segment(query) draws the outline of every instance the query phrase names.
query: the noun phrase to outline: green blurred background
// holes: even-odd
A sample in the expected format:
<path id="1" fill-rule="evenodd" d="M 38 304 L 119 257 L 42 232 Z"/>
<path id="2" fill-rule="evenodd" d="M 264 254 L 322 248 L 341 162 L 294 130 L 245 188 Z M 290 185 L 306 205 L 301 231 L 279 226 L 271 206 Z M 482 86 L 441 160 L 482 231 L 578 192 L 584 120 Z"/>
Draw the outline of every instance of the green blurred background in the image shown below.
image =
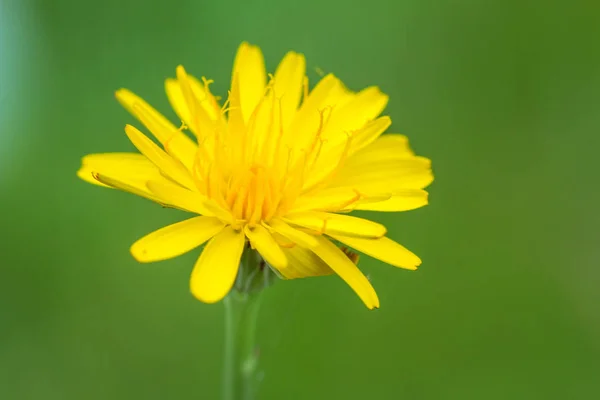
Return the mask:
<path id="1" fill-rule="evenodd" d="M 134 120 L 114 101 L 113 90 L 130 87 L 172 118 L 162 84 L 180 62 L 192 73 L 213 78 L 215 93 L 226 94 L 234 52 L 243 39 L 262 46 L 270 72 L 289 48 L 306 54 L 312 83 L 318 78 L 317 68 L 338 74 L 353 90 L 376 83 L 392 97 L 386 113 L 393 117 L 393 131 L 408 134 L 417 153 L 432 158 L 436 176 L 429 206 L 413 212 L 372 216 L 388 225 L 391 235 L 425 260 L 418 272 L 399 270 L 365 257 L 360 261 L 379 293 L 382 308 L 370 313 L 342 281 L 334 277 L 283 282 L 268 290 L 260 313 L 259 341 L 264 378 L 259 399 L 600 399 L 600 324 L 599 167 L 595 160 L 600 143 L 600 3 L 591 0 L 570 2 L 457 0 L 281 1 L 0 0 L 0 399 L 149 399 L 219 399 L 224 306 L 198 303 L 188 292 L 188 277 L 197 253 L 150 266 L 136 263 L 127 251 L 132 242 L 146 233 L 182 218 L 182 213 L 161 208 L 141 198 L 84 184 L 74 176 L 82 155 L 93 152 L 133 150 L 122 129 Z"/>

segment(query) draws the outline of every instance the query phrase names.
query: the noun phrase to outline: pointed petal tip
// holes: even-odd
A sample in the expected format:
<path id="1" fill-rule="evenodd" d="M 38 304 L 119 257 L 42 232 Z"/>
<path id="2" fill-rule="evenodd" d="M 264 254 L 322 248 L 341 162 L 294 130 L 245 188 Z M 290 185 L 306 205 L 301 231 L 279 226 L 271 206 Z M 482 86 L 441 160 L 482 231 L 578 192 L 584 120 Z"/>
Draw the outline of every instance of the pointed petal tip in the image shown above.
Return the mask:
<path id="1" fill-rule="evenodd" d="M 124 128 L 126 134 L 129 136 L 137 130 L 134 126 L 130 124 L 126 124 Z"/>
<path id="2" fill-rule="evenodd" d="M 186 71 L 183 65 L 179 64 L 176 68 L 176 73 L 178 77 L 181 75 L 187 75 Z"/>
<path id="3" fill-rule="evenodd" d="M 128 95 L 130 92 L 128 89 L 124 88 L 120 88 L 116 90 L 115 90 L 114 94 L 117 99 L 117 100 L 121 100 L 124 96 Z"/>

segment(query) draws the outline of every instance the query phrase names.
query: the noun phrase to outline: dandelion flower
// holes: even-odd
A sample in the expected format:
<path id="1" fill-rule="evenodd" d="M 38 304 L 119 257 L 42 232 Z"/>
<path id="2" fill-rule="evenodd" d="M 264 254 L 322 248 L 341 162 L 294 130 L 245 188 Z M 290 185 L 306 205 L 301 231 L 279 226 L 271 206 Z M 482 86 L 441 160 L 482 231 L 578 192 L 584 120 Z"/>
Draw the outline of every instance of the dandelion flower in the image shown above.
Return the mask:
<path id="1" fill-rule="evenodd" d="M 391 212 L 411 210 L 427 204 L 427 192 L 422 190 L 433 181 L 429 159 L 414 155 L 404 135 L 383 134 L 392 122 L 388 116 L 381 116 L 389 97 L 373 86 L 354 93 L 332 74 L 326 75 L 309 92 L 304 55 L 293 52 L 287 53 L 273 75 L 267 75 L 262 54 L 258 47 L 243 42 L 236 55 L 228 98 L 222 106 L 209 89 L 210 80 L 192 78 L 181 65 L 176 70 L 176 78 L 166 80 L 165 87 L 169 101 L 183 123 L 175 125 L 135 94 L 125 89 L 116 91 L 118 101 L 151 132 L 158 144 L 132 125 L 125 126 L 125 132 L 139 153 L 90 154 L 84 157 L 78 176 L 91 183 L 118 189 L 144 197 L 164 206 L 187 211 L 197 215 L 151 233 L 132 244 L 131 253 L 139 262 L 152 262 L 172 258 L 206 244 L 191 273 L 190 288 L 194 296 L 205 303 L 214 303 L 226 296 L 234 284 L 244 248 L 248 243 L 281 276 L 287 279 L 336 274 L 347 283 L 370 309 L 379 307 L 378 297 L 370 282 L 358 268 L 350 248 L 398 267 L 414 270 L 421 262 L 417 256 L 386 236 L 386 228 L 379 223 L 349 215 L 352 210 Z"/>

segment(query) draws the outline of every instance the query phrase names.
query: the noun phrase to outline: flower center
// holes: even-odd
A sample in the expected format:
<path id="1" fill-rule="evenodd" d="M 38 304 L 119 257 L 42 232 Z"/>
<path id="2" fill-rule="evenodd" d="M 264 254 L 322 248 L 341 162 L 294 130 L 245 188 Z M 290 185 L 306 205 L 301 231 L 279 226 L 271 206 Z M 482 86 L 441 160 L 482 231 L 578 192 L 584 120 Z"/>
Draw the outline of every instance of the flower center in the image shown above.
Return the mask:
<path id="1" fill-rule="evenodd" d="M 328 107 L 320 112 L 320 121 L 317 129 L 311 132 L 303 132 L 299 135 L 286 132 L 283 125 L 281 109 L 281 98 L 276 97 L 273 91 L 273 81 L 270 82 L 264 95 L 247 121 L 243 121 L 239 103 L 230 95 L 227 121 L 221 124 L 216 123 L 213 130 L 198 136 L 199 147 L 193 172 L 199 191 L 232 216 L 233 224 L 240 226 L 247 224 L 253 226 L 263 221 L 267 222 L 274 217 L 284 215 L 292 206 L 298 196 L 305 193 L 338 170 L 348 154 L 351 135 L 345 135 L 341 141 L 329 141 L 321 137 L 333 107 Z"/>
<path id="2" fill-rule="evenodd" d="M 236 219 L 245 221 L 252 226 L 263 220 L 268 220 L 274 216 L 281 200 L 281 188 L 268 169 L 263 166 L 258 164 L 254 164 L 248 169 L 238 171 L 235 177 L 230 182 L 226 190 L 225 201 L 228 208 Z"/>

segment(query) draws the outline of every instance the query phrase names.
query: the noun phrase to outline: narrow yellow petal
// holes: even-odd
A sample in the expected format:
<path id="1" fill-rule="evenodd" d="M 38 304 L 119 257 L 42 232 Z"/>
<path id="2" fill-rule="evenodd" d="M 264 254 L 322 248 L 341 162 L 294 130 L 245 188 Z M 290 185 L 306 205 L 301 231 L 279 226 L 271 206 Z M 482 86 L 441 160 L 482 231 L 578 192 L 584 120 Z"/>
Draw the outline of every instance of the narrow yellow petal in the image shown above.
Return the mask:
<path id="1" fill-rule="evenodd" d="M 248 122 L 249 118 L 262 97 L 264 93 L 266 84 L 266 73 L 263 56 L 259 47 L 243 42 L 239 48 L 235 58 L 232 76 L 232 83 L 238 76 L 239 82 L 239 86 L 241 109 L 244 121 Z"/>
<path id="2" fill-rule="evenodd" d="M 217 217 L 228 223 L 231 219 L 230 215 L 221 210 L 211 201 L 201 194 L 197 192 L 186 189 L 170 182 L 149 181 L 147 184 L 148 189 L 155 195 L 180 209 L 198 214 Z"/>
<path id="3" fill-rule="evenodd" d="M 338 275 L 353 289 L 369 309 L 379 308 L 379 300 L 377 295 L 370 282 L 352 261 L 334 244 L 328 239 L 324 237 L 318 237 L 319 245 L 312 250 L 318 256 Z"/>
<path id="4" fill-rule="evenodd" d="M 131 180 L 124 176 L 118 177 L 112 177 L 106 174 L 93 171 L 92 174 L 94 178 L 103 184 L 113 188 L 133 194 L 138 196 L 143 197 L 158 203 L 166 207 L 172 207 L 175 206 L 167 200 L 149 191 L 145 185 L 145 181 Z"/>
<path id="5" fill-rule="evenodd" d="M 391 120 L 387 115 L 368 122 L 355 130 L 347 131 L 347 135 L 335 135 L 334 137 L 328 138 L 323 147 L 321 161 L 313 167 L 314 173 L 320 173 L 324 175 L 330 170 L 336 166 L 342 151 L 348 145 L 348 161 L 353 158 L 353 154 L 375 142 L 380 135 L 391 125 Z M 326 169 L 326 172 L 321 172 L 320 169 Z M 333 165 L 328 167 L 328 163 Z"/>
<path id="6" fill-rule="evenodd" d="M 77 172 L 77 176 L 81 179 L 87 182 L 98 186 L 110 188 L 114 188 L 112 187 L 107 185 L 97 180 L 94 176 L 94 171 L 88 167 L 82 166 Z"/>
<path id="7" fill-rule="evenodd" d="M 311 235 L 296 229 L 292 227 L 280 219 L 273 219 L 267 224 L 271 229 L 295 243 L 296 243 L 303 247 L 311 248 L 317 245 L 318 243 L 315 238 Z"/>
<path id="8" fill-rule="evenodd" d="M 177 78 L 181 92 L 187 107 L 188 107 L 189 119 L 189 126 L 196 132 L 200 132 L 200 114 L 204 112 L 193 92 L 188 79 L 187 74 L 183 66 L 179 65 L 176 69 Z"/>
<path id="9" fill-rule="evenodd" d="M 360 202 L 351 208 L 355 210 L 364 210 L 386 212 L 395 212 L 413 210 L 424 206 L 428 204 L 428 194 L 425 190 L 419 189 L 406 189 L 395 193 L 387 199 L 377 202 L 368 202 L 362 203 Z"/>
<path id="10" fill-rule="evenodd" d="M 130 113 L 144 124 L 147 128 L 165 148 L 166 151 L 185 165 L 188 170 L 192 168 L 197 148 L 196 144 L 182 132 L 177 129 L 172 123 L 137 95 L 126 89 L 120 89 L 115 94 L 117 99 Z"/>
<path id="11" fill-rule="evenodd" d="M 312 141 L 315 133 L 319 128 L 322 112 L 327 109 L 331 115 L 333 108 L 339 108 L 353 99 L 355 94 L 346 88 L 340 80 L 332 74 L 329 74 L 321 79 L 303 102 L 295 116 L 289 130 L 289 142 L 295 144 L 298 148 L 302 148 Z"/>
<path id="12" fill-rule="evenodd" d="M 248 155 L 253 155 L 255 159 L 260 157 L 262 162 L 268 164 L 271 158 L 271 153 L 277 149 L 273 146 L 276 142 L 278 136 L 279 118 L 278 105 L 271 92 L 260 100 L 247 125 L 246 137 L 244 145 L 246 147 L 245 152 Z"/>
<path id="13" fill-rule="evenodd" d="M 200 216 L 195 217 L 164 227 L 145 236 L 134 243 L 130 249 L 133 256 L 138 262 L 153 262 L 173 258 L 188 252 L 201 245 L 222 230 L 224 226 L 223 222 L 213 217 Z"/>
<path id="14" fill-rule="evenodd" d="M 160 173 L 154 164 L 143 155 L 138 153 L 99 153 L 87 155 L 82 158 L 82 164 L 80 168 L 77 172 L 77 176 L 89 183 L 105 187 L 108 187 L 96 179 L 92 176 L 92 172 L 100 172 L 112 176 L 117 175 L 126 176 L 132 179 L 152 177 L 159 177 Z"/>
<path id="15" fill-rule="evenodd" d="M 370 239 L 354 238 L 336 235 L 330 235 L 335 239 L 357 250 L 391 265 L 407 269 L 414 270 L 421 264 L 420 258 L 396 242 L 386 237 L 382 237 L 377 239 Z"/>
<path id="16" fill-rule="evenodd" d="M 169 78 L 165 82 L 165 88 L 170 104 L 181 120 L 185 122 L 192 132 L 197 136 L 202 133 L 205 137 L 214 128 L 218 121 L 222 123 L 222 114 L 215 97 L 208 91 L 204 87 L 197 79 L 190 75 L 186 75 L 186 81 L 189 86 L 197 104 L 201 105 L 195 114 L 196 120 L 193 118 L 191 112 L 183 92 L 182 86 L 178 80 Z"/>
<path id="17" fill-rule="evenodd" d="M 388 160 L 378 161 L 376 152 L 371 155 L 371 162 L 358 165 L 349 163 L 345 165 L 334 178 L 330 182 L 330 187 L 351 187 L 361 192 L 374 193 L 393 193 L 407 189 L 421 189 L 427 186 L 433 181 L 433 177 L 430 160 L 423 157 L 413 157 L 394 160 Z"/>
<path id="18" fill-rule="evenodd" d="M 334 234 L 357 237 L 376 238 L 384 236 L 386 232 L 385 226 L 372 221 L 356 217 L 345 215 L 314 211 L 316 212 L 308 212 L 289 214 L 284 217 L 284 220 L 289 223 L 311 229 L 319 233 Z"/>
<path id="19" fill-rule="evenodd" d="M 295 213 L 309 211 L 336 211 L 350 208 L 363 197 L 361 193 L 347 187 L 327 189 L 316 191 L 312 194 L 302 195 L 295 201 L 289 211 L 291 213 Z"/>
<path id="20" fill-rule="evenodd" d="M 244 232 L 234 230 L 231 226 L 227 226 L 219 233 L 210 240 L 204 249 L 195 266 L 191 275 L 190 288 L 193 295 L 200 300 L 206 303 L 214 303 L 220 300 L 227 295 L 233 286 L 236 278 L 242 253 L 244 248 L 245 240 Z"/>
<path id="21" fill-rule="evenodd" d="M 136 148 L 162 171 L 166 175 L 178 183 L 190 189 L 194 189 L 195 187 L 191 174 L 183 165 L 174 159 L 151 140 L 136 128 L 130 125 L 126 125 L 125 130 L 127 135 Z"/>
<path id="22" fill-rule="evenodd" d="M 150 180 L 155 180 L 162 183 L 169 183 L 168 179 L 163 176 L 153 163 L 141 154 L 131 153 L 107 153 L 103 154 L 93 154 L 83 157 L 81 167 L 77 173 L 79 177 L 88 182 L 102 186 L 114 188 L 134 194 L 149 199 L 165 206 L 172 207 L 168 202 L 153 193 L 147 188 L 146 183 Z"/>
<path id="23" fill-rule="evenodd" d="M 288 260 L 282 250 L 273 237 L 264 226 L 258 225 L 251 229 L 247 224 L 244 230 L 245 234 L 248 238 L 253 246 L 270 265 L 278 270 L 282 270 L 286 268 L 288 264 Z"/>
<path id="24" fill-rule="evenodd" d="M 272 230 L 271 229 L 271 234 L 277 243 L 282 249 L 285 248 L 291 248 L 296 246 L 296 243 L 292 241 L 280 234 Z"/>
<path id="25" fill-rule="evenodd" d="M 378 137 L 377 139 L 349 157 L 347 161 L 349 164 L 370 162 L 375 157 L 380 160 L 390 160 L 408 158 L 415 155 L 409 145 L 408 139 L 405 135 L 397 134 L 385 134 Z"/>
<path id="26" fill-rule="evenodd" d="M 334 273 L 332 269 L 312 251 L 295 245 L 294 247 L 282 249 L 288 260 L 288 267 L 280 272 L 285 279 L 292 279 L 309 277 L 330 275 Z"/>
<path id="27" fill-rule="evenodd" d="M 352 133 L 352 138 L 349 153 L 351 155 L 364 148 L 376 141 L 385 131 L 390 126 L 392 122 L 390 118 L 386 116 L 384 116 L 369 122 L 358 130 Z"/>
<path id="28" fill-rule="evenodd" d="M 242 111 L 240 87 L 240 79 L 238 75 L 234 75 L 229 96 L 229 104 L 227 116 L 228 122 L 228 128 L 230 135 L 235 135 L 239 137 L 244 135 L 246 124 L 244 120 L 244 116 Z M 244 149 L 246 143 L 242 143 L 242 152 Z"/>
<path id="29" fill-rule="evenodd" d="M 282 125 L 285 130 L 289 126 L 298 107 L 302 93 L 306 66 L 304 55 L 293 52 L 288 52 L 284 57 L 277 68 L 274 76 L 275 80 L 274 88 L 275 96 L 281 100 Z"/>
<path id="30" fill-rule="evenodd" d="M 321 155 L 314 164 L 311 169 L 308 178 L 305 183 L 305 187 L 311 187 L 337 173 L 340 163 L 345 166 L 352 158 L 353 154 L 375 141 L 391 124 L 391 118 L 384 116 L 368 122 L 354 131 L 344 131 L 327 139 L 322 146 Z"/>
<path id="31" fill-rule="evenodd" d="M 116 91 L 115 95 L 117 99 L 125 109 L 147 126 L 160 143 L 167 141 L 170 137 L 172 132 L 177 129 L 172 123 L 140 97 L 127 89 L 120 89 Z M 144 109 L 148 116 L 149 117 L 143 120 L 136 108 Z M 155 122 L 152 126 L 152 130 L 150 126 L 146 125 L 147 120 L 151 120 Z"/>
<path id="32" fill-rule="evenodd" d="M 373 195 L 360 192 L 350 187 L 338 187 L 319 190 L 313 193 L 301 195 L 293 204 L 289 210 L 290 214 L 301 212 L 310 211 L 345 212 L 353 210 L 372 203 L 379 203 L 391 198 L 391 195 L 384 194 Z"/>
<path id="33" fill-rule="evenodd" d="M 376 118 L 384 109 L 388 101 L 388 96 L 383 93 L 376 87 L 369 87 L 357 93 L 355 97 L 345 105 L 334 110 L 324 131 L 324 137 L 328 139 L 333 139 L 337 137 L 344 137 L 346 133 L 354 131 L 361 128 L 367 123 Z"/>

